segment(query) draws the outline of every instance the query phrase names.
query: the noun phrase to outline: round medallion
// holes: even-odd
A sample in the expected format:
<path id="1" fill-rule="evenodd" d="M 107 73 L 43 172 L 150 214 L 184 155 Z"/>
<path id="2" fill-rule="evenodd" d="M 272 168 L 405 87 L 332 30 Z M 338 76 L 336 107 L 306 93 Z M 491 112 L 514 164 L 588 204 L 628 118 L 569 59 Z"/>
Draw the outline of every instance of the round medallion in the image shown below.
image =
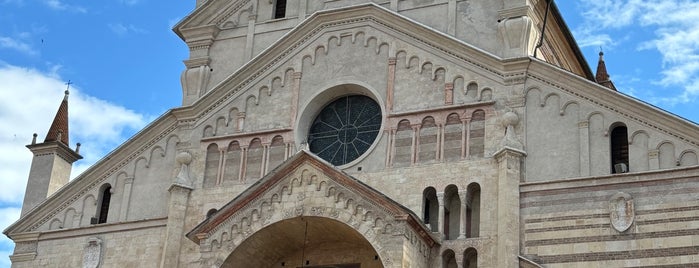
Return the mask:
<path id="1" fill-rule="evenodd" d="M 382 119 L 380 106 L 371 98 L 361 95 L 353 95 L 340 98 L 325 106 L 317 116 L 310 127 L 308 141 L 310 151 L 336 166 L 344 165 L 356 159 L 367 151 L 376 139 L 381 126 Z"/>

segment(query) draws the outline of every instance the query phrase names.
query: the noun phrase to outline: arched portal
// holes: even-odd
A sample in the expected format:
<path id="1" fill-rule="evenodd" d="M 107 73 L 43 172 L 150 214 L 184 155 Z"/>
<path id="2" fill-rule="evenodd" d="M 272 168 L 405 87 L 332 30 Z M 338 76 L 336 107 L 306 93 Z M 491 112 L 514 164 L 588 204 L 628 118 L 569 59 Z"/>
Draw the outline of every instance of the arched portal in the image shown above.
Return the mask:
<path id="1" fill-rule="evenodd" d="M 221 267 L 306 267 L 321 268 L 330 267 L 353 268 L 380 268 L 384 267 L 377 253 L 370 243 L 358 232 L 350 226 L 333 219 L 321 217 L 296 217 L 277 222 L 254 233 L 240 244 L 226 259 Z"/>

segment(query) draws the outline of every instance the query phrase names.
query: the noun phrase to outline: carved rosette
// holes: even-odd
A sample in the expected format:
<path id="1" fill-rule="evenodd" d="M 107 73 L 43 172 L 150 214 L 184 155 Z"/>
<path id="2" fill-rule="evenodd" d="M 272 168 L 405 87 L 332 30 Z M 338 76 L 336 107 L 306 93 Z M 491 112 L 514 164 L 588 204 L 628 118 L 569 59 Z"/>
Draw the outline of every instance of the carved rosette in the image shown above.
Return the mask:
<path id="1" fill-rule="evenodd" d="M 611 224 L 613 228 L 619 232 L 623 232 L 629 229 L 632 225 L 634 221 L 635 215 L 634 205 L 632 197 L 628 194 L 620 192 L 611 197 L 609 203 L 609 207 Z"/>

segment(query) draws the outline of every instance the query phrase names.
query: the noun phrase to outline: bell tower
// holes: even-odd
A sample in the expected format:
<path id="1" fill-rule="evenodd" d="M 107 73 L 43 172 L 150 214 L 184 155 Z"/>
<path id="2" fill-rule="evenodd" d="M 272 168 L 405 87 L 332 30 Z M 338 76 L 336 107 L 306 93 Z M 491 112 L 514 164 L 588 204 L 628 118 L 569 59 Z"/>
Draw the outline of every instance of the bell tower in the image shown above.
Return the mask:
<path id="1" fill-rule="evenodd" d="M 46 137 L 42 143 L 37 143 L 37 134 L 33 135 L 32 144 L 25 146 L 33 153 L 33 157 L 22 207 L 21 216 L 25 215 L 64 185 L 68 183 L 73 163 L 83 157 L 79 153 L 79 142 L 75 150 L 70 149 L 69 145 L 68 124 L 68 99 L 69 91 L 66 89 L 64 98 L 61 103 Z"/>

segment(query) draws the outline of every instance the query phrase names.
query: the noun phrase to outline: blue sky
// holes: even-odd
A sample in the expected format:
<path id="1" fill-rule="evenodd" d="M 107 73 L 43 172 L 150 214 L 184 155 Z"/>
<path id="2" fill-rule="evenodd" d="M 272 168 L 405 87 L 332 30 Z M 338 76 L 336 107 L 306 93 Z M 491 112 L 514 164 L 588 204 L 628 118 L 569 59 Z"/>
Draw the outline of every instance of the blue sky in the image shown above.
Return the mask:
<path id="1" fill-rule="evenodd" d="M 181 99 L 180 74 L 184 67 L 182 61 L 188 57 L 187 47 L 170 29 L 192 9 L 196 0 L 163 1 L 159 0 L 0 0 L 0 130 L 0 201 L 0 230 L 18 218 L 32 154 L 25 147 L 34 132 L 43 138 L 61 100 L 68 80 L 73 82 L 70 95 L 71 143 L 82 142 L 81 152 L 85 158 L 74 165 L 73 176 L 78 174 L 169 108 L 179 106 Z M 604 50 L 608 70 L 617 88 L 621 91 L 695 122 L 699 120 L 699 2 L 678 0 L 571 0 L 557 2 L 561 11 L 594 72 L 600 47 Z M 3 235 L 0 239 L 0 267 L 8 267 L 12 244 Z"/>

